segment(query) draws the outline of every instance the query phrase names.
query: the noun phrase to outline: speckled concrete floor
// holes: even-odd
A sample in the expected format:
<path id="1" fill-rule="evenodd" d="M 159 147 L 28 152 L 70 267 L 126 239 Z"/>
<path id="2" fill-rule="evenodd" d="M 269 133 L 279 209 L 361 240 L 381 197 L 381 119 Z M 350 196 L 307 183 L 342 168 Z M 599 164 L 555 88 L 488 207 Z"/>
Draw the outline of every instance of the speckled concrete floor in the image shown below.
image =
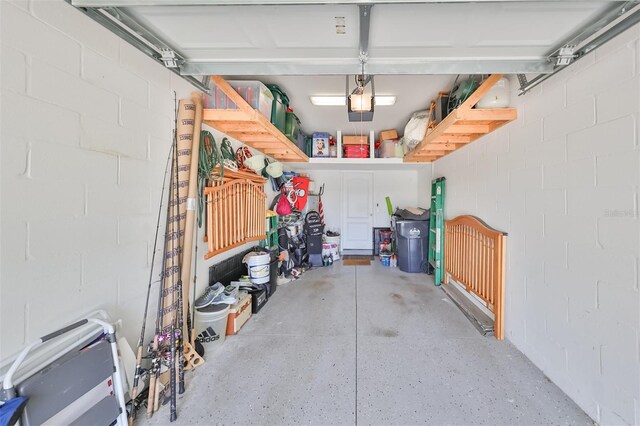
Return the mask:
<path id="1" fill-rule="evenodd" d="M 187 376 L 187 391 L 178 401 L 178 419 L 174 425 L 253 424 L 305 424 L 322 425 L 383 424 L 474 425 L 518 425 L 593 424 L 588 416 L 508 342 L 482 337 L 434 283 L 429 275 L 403 273 L 397 269 L 384 268 L 376 261 L 370 266 L 344 266 L 340 264 L 308 272 L 302 279 L 281 287 L 260 313 L 252 318 L 237 336 L 229 336 L 218 352 L 207 354 L 207 364 Z M 152 418 L 138 423 L 152 425 L 169 424 L 167 406 Z"/>

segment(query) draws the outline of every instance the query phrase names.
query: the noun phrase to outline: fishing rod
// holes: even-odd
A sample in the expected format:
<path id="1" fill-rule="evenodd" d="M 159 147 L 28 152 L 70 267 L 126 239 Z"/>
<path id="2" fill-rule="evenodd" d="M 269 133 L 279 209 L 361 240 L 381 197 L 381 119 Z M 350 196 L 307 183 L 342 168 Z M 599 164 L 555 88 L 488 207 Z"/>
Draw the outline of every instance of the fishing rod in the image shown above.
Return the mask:
<path id="1" fill-rule="evenodd" d="M 128 421 L 130 426 L 132 426 L 136 416 L 135 400 L 138 395 L 138 390 L 139 380 L 143 370 L 142 365 L 143 351 L 148 312 L 150 297 L 153 281 L 154 269 L 157 247 L 157 243 L 164 196 L 166 186 L 167 176 L 169 172 L 171 161 L 172 149 L 167 159 L 161 193 L 160 203 L 158 211 L 153 250 L 149 280 L 146 297 L 145 307 L 143 317 L 142 325 L 137 347 L 136 364 L 132 389 L 131 392 L 131 398 L 133 402 L 130 415 Z"/>
<path id="2" fill-rule="evenodd" d="M 183 312 L 182 280 L 179 274 L 176 291 L 178 293 L 177 318 L 176 320 L 177 324 L 178 344 L 178 352 L 176 361 L 178 368 L 178 390 L 179 394 L 183 394 L 185 389 L 184 382 L 184 347 L 183 343 L 184 339 L 183 326 L 184 326 L 182 317 Z M 179 259 L 178 264 L 178 268 L 181 269 L 181 262 Z"/>
<path id="3" fill-rule="evenodd" d="M 151 417 L 158 408 L 159 389 L 158 383 L 161 368 L 161 364 L 159 352 L 159 342 L 162 331 L 161 320 L 162 322 L 163 303 L 165 288 L 165 280 L 167 275 L 165 259 L 167 255 L 166 244 L 166 240 L 169 232 L 171 201 L 169 196 L 166 219 L 164 245 L 162 263 L 162 270 L 160 282 L 161 283 L 158 295 L 158 302 L 155 329 L 155 334 L 153 340 L 150 345 L 149 353 L 151 358 L 150 377 L 147 402 L 147 416 Z M 170 157 L 174 155 L 173 145 L 170 153 Z"/>
<path id="4" fill-rule="evenodd" d="M 162 337 L 163 330 L 162 325 L 164 312 L 163 305 L 166 288 L 166 281 L 168 274 L 172 269 L 167 267 L 166 261 L 167 257 L 167 239 L 169 238 L 172 219 L 171 213 L 172 209 L 174 185 L 172 182 L 169 192 L 169 201 L 167 204 L 167 209 L 162 266 L 162 273 L 160 291 L 159 290 L 155 333 L 150 352 L 152 360 L 149 389 L 147 403 L 147 416 L 150 417 L 159 409 L 160 386 L 158 384 L 162 367 L 160 348 L 160 341 Z M 171 144 L 170 158 L 177 158 L 177 127 L 172 134 L 174 143 Z M 177 101 L 176 94 L 174 91 L 174 112 L 177 119 Z M 175 184 L 175 190 L 177 190 L 177 181 Z M 173 162 L 171 176 L 173 176 Z"/>
<path id="5" fill-rule="evenodd" d="M 171 199 L 169 195 L 169 201 L 167 204 L 167 209 L 163 255 L 162 262 L 162 270 L 160 282 L 161 283 L 158 295 L 158 302 L 155 329 L 155 334 L 149 351 L 152 362 L 150 369 L 150 377 L 147 402 L 147 416 L 151 417 L 158 408 L 159 389 L 158 383 L 161 367 L 161 362 L 159 352 L 159 342 L 162 331 L 162 321 L 163 303 L 165 288 L 165 281 L 167 274 L 165 259 L 167 255 L 166 245 L 166 240 L 168 236 L 171 216 L 170 214 L 171 208 Z M 170 153 L 170 159 L 174 154 L 173 144 Z M 169 194 L 172 194 L 170 188 Z"/>
<path id="6" fill-rule="evenodd" d="M 176 360 L 176 326 L 177 318 L 175 310 L 170 317 L 170 334 L 169 338 L 170 350 L 169 366 L 170 372 L 170 422 L 177 420 L 176 405 Z M 171 238 L 171 261 L 172 269 L 176 267 L 179 269 L 179 264 L 176 266 L 176 253 L 175 249 L 176 237 L 178 240 L 178 249 L 179 251 L 180 228 L 180 213 L 179 204 L 180 200 L 179 187 L 179 175 L 178 166 L 179 168 L 178 156 L 177 137 L 174 137 L 174 148 L 176 152 L 174 165 L 175 169 L 175 192 L 174 219 L 178 219 L 172 221 L 172 230 L 178 230 Z M 171 307 L 176 308 L 176 286 L 179 286 L 180 274 L 178 269 L 178 279 L 176 282 L 176 273 L 174 269 L 172 276 Z"/>

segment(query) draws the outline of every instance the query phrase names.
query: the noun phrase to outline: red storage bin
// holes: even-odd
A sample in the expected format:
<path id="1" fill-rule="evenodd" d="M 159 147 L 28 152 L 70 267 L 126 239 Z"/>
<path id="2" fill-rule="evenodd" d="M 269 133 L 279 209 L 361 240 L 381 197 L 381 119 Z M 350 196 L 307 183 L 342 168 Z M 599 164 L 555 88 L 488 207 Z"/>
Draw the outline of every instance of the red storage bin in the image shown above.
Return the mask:
<path id="1" fill-rule="evenodd" d="M 345 145 L 344 149 L 345 153 L 344 158 L 369 158 L 369 145 Z"/>

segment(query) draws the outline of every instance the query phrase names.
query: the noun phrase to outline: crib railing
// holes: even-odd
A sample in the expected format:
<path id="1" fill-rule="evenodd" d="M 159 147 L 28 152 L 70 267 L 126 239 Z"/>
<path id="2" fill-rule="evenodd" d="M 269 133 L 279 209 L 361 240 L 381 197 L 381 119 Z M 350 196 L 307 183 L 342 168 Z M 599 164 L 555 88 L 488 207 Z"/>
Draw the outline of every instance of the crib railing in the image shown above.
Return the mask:
<path id="1" fill-rule="evenodd" d="M 206 236 L 208 251 L 204 259 L 209 259 L 217 254 L 249 242 L 264 239 L 266 234 L 266 196 L 262 185 L 247 179 L 235 179 L 212 187 L 205 188 L 204 193 L 207 197 Z"/>
<path id="2" fill-rule="evenodd" d="M 493 229 L 476 217 L 466 215 L 445 222 L 445 283 L 451 278 L 465 287 L 466 291 L 477 296 L 494 315 L 494 334 L 497 339 L 504 339 L 504 297 L 505 275 L 506 233 Z"/>

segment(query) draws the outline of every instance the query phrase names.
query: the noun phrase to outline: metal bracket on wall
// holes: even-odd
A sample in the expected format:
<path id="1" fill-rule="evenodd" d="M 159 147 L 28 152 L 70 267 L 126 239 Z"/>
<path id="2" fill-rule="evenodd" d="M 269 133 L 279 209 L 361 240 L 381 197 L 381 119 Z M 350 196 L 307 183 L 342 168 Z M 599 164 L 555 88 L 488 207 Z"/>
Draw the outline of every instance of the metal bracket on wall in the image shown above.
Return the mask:
<path id="1" fill-rule="evenodd" d="M 528 81 L 528 80 L 525 74 L 517 74 L 517 78 L 521 89 L 527 85 Z"/>

